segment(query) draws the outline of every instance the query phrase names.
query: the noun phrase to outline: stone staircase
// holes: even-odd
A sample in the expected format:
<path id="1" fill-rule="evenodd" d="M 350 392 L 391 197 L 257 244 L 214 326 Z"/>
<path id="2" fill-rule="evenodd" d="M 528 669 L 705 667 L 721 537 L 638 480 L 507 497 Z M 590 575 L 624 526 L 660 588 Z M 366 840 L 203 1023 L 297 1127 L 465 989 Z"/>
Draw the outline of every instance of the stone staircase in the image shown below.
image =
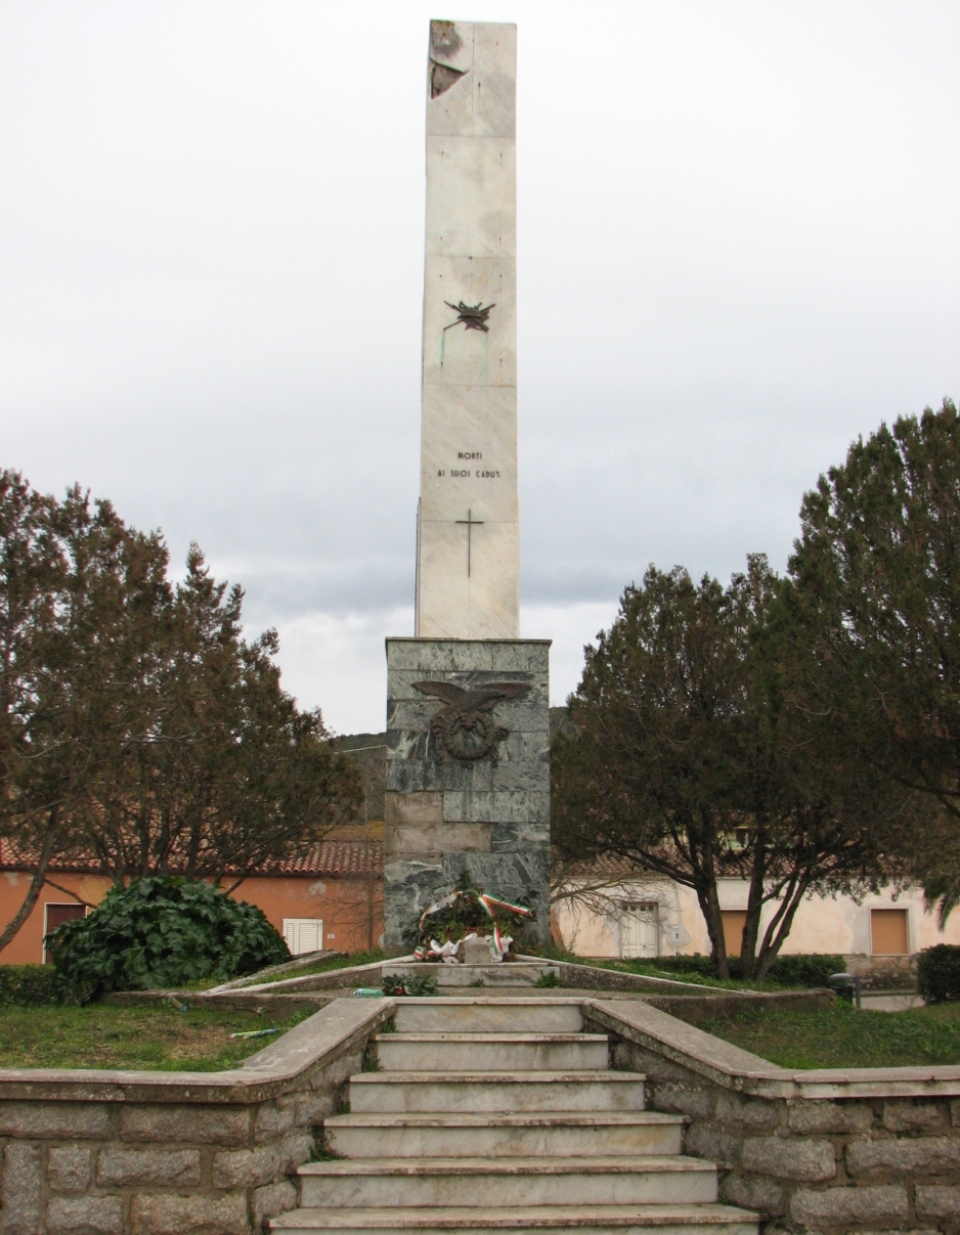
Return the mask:
<path id="1" fill-rule="evenodd" d="M 370 1235 L 409 1231 L 424 1235 L 464 1231 L 472 1235 L 532 1229 L 546 1235 L 579 1228 L 593 1235 L 623 1235 L 655 1229 L 663 1235 L 757 1235 L 757 1215 L 717 1203 L 717 1172 L 714 1164 L 681 1155 L 683 1118 L 644 1110 L 644 1076 L 610 1070 L 607 1036 L 584 1033 L 579 1004 L 554 998 L 484 999 L 479 997 L 398 1000 L 395 1033 L 382 1033 L 375 1039 L 380 1071 L 360 1073 L 350 1079 L 350 1112 L 326 1119 L 328 1147 L 341 1157 L 300 1168 L 301 1207 L 272 1220 L 272 1230 L 290 1235 L 330 1232 Z"/>

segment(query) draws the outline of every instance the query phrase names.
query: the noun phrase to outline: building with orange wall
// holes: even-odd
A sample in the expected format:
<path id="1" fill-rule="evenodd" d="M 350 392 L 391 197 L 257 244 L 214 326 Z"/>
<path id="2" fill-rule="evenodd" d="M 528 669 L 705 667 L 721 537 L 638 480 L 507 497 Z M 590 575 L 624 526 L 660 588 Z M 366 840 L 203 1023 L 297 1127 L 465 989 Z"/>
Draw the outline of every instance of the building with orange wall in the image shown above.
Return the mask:
<path id="1" fill-rule="evenodd" d="M 325 948 L 352 953 L 379 946 L 383 930 L 383 851 L 380 841 L 368 838 L 329 840 L 308 849 L 296 859 L 268 866 L 243 880 L 230 894 L 257 906 L 284 936 L 294 955 Z M 102 900 L 113 882 L 80 856 L 52 865 L 36 904 L 13 940 L 0 954 L 0 964 L 40 963 L 44 958 L 43 935 L 68 918 L 82 916 Z M 0 932 L 6 927 L 24 903 L 31 881 L 31 871 L 5 841 L 0 841 Z"/>

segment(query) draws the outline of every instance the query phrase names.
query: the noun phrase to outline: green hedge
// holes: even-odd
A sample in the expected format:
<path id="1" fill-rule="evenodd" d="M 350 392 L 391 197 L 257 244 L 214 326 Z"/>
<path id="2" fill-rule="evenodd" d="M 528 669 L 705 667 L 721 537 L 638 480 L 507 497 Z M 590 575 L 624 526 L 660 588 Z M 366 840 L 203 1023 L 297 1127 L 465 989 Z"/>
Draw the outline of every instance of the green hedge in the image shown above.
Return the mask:
<path id="1" fill-rule="evenodd" d="M 672 972 L 680 976 L 687 974 L 692 974 L 707 977 L 715 977 L 715 967 L 710 957 L 698 954 L 667 957 L 660 957 L 650 960 L 649 964 L 660 970 Z"/>
<path id="2" fill-rule="evenodd" d="M 960 1000 L 960 946 L 941 944 L 924 950 L 919 955 L 917 966 L 917 980 L 919 992 L 927 1005 Z"/>
<path id="3" fill-rule="evenodd" d="M 793 954 L 778 956 L 771 968 L 768 975 L 769 980 L 780 985 L 811 988 L 829 987 L 831 975 L 846 971 L 846 963 L 843 956 L 826 954 Z"/>
<path id="4" fill-rule="evenodd" d="M 56 1004 L 62 1001 L 62 985 L 59 975 L 52 965 L 28 964 L 24 965 L 0 965 L 0 1006 L 9 1005 L 45 1005 Z"/>
<path id="5" fill-rule="evenodd" d="M 797 954 L 778 956 L 767 975 L 767 980 L 779 985 L 810 988 L 829 987 L 830 975 L 845 970 L 845 962 L 843 956 L 824 954 Z M 690 956 L 660 957 L 649 963 L 658 970 L 674 973 L 680 978 L 685 974 L 693 974 L 706 977 L 715 977 L 715 968 L 710 957 L 697 954 Z M 743 976 L 738 956 L 729 959 L 730 977 L 738 979 Z"/>

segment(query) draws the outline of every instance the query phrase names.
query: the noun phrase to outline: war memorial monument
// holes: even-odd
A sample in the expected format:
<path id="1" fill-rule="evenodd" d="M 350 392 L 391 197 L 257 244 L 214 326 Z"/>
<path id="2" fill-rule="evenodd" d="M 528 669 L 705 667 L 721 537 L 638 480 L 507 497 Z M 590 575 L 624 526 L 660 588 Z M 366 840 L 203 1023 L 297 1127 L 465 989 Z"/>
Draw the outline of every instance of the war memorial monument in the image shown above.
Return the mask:
<path id="1" fill-rule="evenodd" d="M 519 638 L 519 525 L 517 465 L 516 212 L 515 136 L 516 28 L 512 25 L 432 21 L 427 74 L 425 271 L 423 316 L 421 480 L 417 522 L 415 636 L 387 639 L 388 682 L 386 791 L 385 945 L 394 952 L 404 948 L 404 934 L 425 907 L 464 878 L 491 894 L 533 905 L 541 939 L 549 940 L 549 641 Z"/>

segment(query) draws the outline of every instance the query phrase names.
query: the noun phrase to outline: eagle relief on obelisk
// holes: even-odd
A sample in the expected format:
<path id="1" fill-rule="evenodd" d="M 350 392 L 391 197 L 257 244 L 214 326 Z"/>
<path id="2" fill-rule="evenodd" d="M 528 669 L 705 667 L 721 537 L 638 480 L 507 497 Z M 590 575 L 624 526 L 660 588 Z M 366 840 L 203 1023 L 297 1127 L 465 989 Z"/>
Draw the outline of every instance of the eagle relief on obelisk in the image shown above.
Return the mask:
<path id="1" fill-rule="evenodd" d="M 411 921 L 464 878 L 498 896 L 533 905 L 541 938 L 549 939 L 549 641 L 519 639 L 519 519 L 517 491 L 516 197 L 516 29 L 513 25 L 433 21 L 426 74 L 426 205 L 420 496 L 417 517 L 415 637 L 388 639 L 388 740 L 386 794 L 385 945 L 399 952 Z"/>

